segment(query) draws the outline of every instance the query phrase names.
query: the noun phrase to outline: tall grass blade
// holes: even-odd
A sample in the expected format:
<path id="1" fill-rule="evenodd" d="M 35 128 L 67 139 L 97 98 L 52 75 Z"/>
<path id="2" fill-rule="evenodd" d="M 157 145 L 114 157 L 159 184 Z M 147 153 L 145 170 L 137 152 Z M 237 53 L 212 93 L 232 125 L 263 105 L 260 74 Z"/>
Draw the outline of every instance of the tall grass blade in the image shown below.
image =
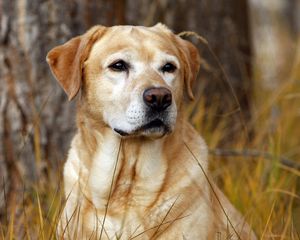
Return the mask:
<path id="1" fill-rule="evenodd" d="M 218 196 L 217 195 L 215 190 L 209 178 L 201 164 L 197 158 L 191 150 L 186 143 L 185 141 L 184 143 L 185 147 L 186 147 L 193 157 L 194 160 L 196 161 L 209 185 L 210 189 L 211 187 L 212 192 L 216 199 L 218 203 L 228 222 L 235 233 L 239 240 L 241 240 L 241 239 L 238 233 L 232 223 L 221 202 Z"/>
<path id="2" fill-rule="evenodd" d="M 107 202 L 105 209 L 105 211 L 102 224 L 101 228 L 100 237 L 99 239 L 101 240 L 104 228 L 106 218 L 108 210 L 110 199 L 112 194 L 112 190 L 115 177 L 115 175 L 119 159 L 119 156 L 121 148 L 122 143 L 122 139 L 121 138 L 119 145 L 117 156 L 116 162 L 114 167 L 113 174 L 111 182 L 109 194 Z"/>

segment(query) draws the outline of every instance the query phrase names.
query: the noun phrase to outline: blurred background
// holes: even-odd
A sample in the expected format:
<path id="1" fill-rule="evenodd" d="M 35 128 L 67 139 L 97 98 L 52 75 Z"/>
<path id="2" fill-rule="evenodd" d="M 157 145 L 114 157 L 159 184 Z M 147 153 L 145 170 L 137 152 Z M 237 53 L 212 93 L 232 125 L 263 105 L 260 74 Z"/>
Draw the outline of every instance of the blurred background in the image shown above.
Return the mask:
<path id="1" fill-rule="evenodd" d="M 196 101 L 187 103 L 186 111 L 192 123 L 207 141 L 210 151 L 211 170 L 214 178 L 237 208 L 243 213 L 261 239 L 300 239 L 300 39 L 300 0 L 142 0 L 138 1 L 130 0 L 0 0 L 0 239 L 55 239 L 54 232 L 62 201 L 61 178 L 62 168 L 70 142 L 75 130 L 75 109 L 76 101 L 70 102 L 51 74 L 45 59 L 47 52 L 52 48 L 85 31 L 95 24 L 108 26 L 124 24 L 152 26 L 158 22 L 164 23 L 176 33 L 193 30 L 207 40 L 208 44 L 192 36 L 188 37 L 199 49 L 202 59 L 200 74 L 194 88 Z"/>

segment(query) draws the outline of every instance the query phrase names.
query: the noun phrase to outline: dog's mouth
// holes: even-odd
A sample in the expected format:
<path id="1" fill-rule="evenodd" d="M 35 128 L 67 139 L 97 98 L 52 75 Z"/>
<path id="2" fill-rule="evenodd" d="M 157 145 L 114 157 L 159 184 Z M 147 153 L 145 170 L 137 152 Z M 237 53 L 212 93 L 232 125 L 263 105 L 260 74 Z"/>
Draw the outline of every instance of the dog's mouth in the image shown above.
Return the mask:
<path id="1" fill-rule="evenodd" d="M 120 135 L 124 137 L 130 135 L 130 134 L 120 129 L 114 128 L 114 131 L 118 133 Z"/>
<path id="2" fill-rule="evenodd" d="M 120 135 L 124 137 L 129 136 L 135 136 L 139 135 L 144 136 L 148 136 L 161 137 L 170 132 L 170 127 L 166 124 L 160 119 L 157 118 L 138 128 L 132 132 L 130 133 L 124 131 L 120 129 L 114 128 L 114 131 L 118 133 Z"/>
<path id="3" fill-rule="evenodd" d="M 154 119 L 156 120 L 151 121 L 148 123 L 144 125 L 139 129 L 144 130 L 158 129 L 167 127 L 162 120 L 158 119 Z"/>

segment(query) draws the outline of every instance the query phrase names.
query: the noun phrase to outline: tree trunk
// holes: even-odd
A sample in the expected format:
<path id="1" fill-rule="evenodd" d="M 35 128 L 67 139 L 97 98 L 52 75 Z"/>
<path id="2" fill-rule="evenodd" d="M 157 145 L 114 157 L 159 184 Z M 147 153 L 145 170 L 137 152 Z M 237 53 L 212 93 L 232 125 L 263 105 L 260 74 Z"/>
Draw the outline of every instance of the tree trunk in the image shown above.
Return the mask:
<path id="1" fill-rule="evenodd" d="M 224 114 L 238 110 L 232 117 L 236 125 L 235 131 L 241 130 L 241 123 L 250 118 L 250 99 L 252 92 L 252 83 L 250 73 L 250 66 L 251 54 L 246 0 L 229 0 L 225 2 L 216 0 L 199 0 L 173 1 L 169 0 L 153 1 L 116 0 L 110 1 L 100 0 L 46 1 L 38 0 L 34 1 L 24 0 L 1 0 L 0 5 L 0 116 L 0 184 L 1 188 L 0 203 L 4 203 L 4 192 L 12 193 L 12 196 L 6 194 L 6 202 L 10 202 L 9 198 L 14 199 L 13 195 L 22 189 L 24 182 L 39 180 L 41 175 L 50 177 L 48 170 L 54 168 L 61 172 L 61 167 L 75 129 L 75 123 L 74 102 L 69 103 L 62 90 L 54 79 L 45 61 L 46 54 L 53 47 L 64 42 L 73 36 L 81 34 L 94 24 L 111 25 L 119 24 L 152 25 L 159 21 L 163 22 L 178 32 L 186 30 L 191 30 L 197 32 L 206 38 L 213 51 L 219 59 L 228 79 L 222 71 L 220 66 L 206 46 L 199 44 L 205 64 L 201 72 L 200 83 L 195 86 L 195 92 L 199 99 L 205 92 L 207 107 L 218 104 L 220 113 Z"/>

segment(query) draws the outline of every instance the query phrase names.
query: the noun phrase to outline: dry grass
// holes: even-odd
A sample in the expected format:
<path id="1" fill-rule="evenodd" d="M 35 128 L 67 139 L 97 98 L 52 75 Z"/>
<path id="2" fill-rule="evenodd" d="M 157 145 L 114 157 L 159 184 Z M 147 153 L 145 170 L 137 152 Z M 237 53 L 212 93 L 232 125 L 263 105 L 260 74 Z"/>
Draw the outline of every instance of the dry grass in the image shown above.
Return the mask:
<path id="1" fill-rule="evenodd" d="M 249 143 L 244 134 L 237 134 L 237 138 L 231 146 L 233 154 L 222 156 L 210 155 L 211 171 L 215 179 L 232 202 L 246 217 L 253 227 L 258 236 L 262 239 L 300 239 L 300 170 L 295 168 L 284 165 L 280 162 L 280 157 L 284 156 L 292 161 L 300 163 L 300 129 L 299 125 L 300 119 L 300 59 L 294 61 L 289 77 L 274 91 L 270 92 L 262 90 L 259 81 L 256 84 L 253 121 L 247 126 L 254 129 L 254 137 Z M 50 175 L 47 181 L 42 181 L 35 186 L 24 187 L 23 199 L 16 199 L 16 204 L 11 204 L 7 211 L 6 220 L 0 223 L 0 239 L 55 239 L 55 228 L 63 203 L 61 176 L 61 169 L 49 169 Z M 191 120 L 196 127 L 206 140 L 210 149 L 215 149 L 226 130 L 224 126 L 231 122 L 231 115 L 221 117 L 218 126 L 214 129 L 208 124 L 201 124 L 204 117 L 208 123 L 210 118 L 214 118 L 216 109 L 210 109 L 204 112 L 204 99 L 200 99 L 200 106 L 198 105 L 197 113 Z M 265 152 L 269 154 L 252 154 L 254 149 L 256 153 Z M 17 212 L 16 216 L 10 213 Z M 191 104 L 190 109 L 195 105 Z"/>
<path id="2" fill-rule="evenodd" d="M 242 135 L 232 145 L 233 153 L 237 153 L 225 157 L 211 156 L 210 161 L 215 178 L 231 201 L 246 217 L 253 227 L 258 236 L 262 239 L 300 239 L 300 168 L 286 166 L 280 161 L 285 157 L 299 164 L 300 162 L 300 129 L 299 125 L 300 117 L 300 53 L 298 53 L 298 59 L 296 58 L 292 65 L 290 73 L 282 82 L 276 91 L 269 92 L 262 90 L 259 82 L 256 83 L 254 113 L 253 121 L 247 125 L 248 128 L 253 128 L 255 133 L 250 143 Z M 200 132 L 204 132 L 210 148 L 214 149 L 221 138 L 221 134 L 227 130 L 221 127 L 227 125 L 222 123 L 230 120 L 230 116 L 220 120 L 220 127 L 211 132 L 207 126 L 198 126 Z M 192 121 L 196 124 L 199 121 L 198 116 Z M 212 113 L 201 113 L 204 114 L 214 114 Z"/>

